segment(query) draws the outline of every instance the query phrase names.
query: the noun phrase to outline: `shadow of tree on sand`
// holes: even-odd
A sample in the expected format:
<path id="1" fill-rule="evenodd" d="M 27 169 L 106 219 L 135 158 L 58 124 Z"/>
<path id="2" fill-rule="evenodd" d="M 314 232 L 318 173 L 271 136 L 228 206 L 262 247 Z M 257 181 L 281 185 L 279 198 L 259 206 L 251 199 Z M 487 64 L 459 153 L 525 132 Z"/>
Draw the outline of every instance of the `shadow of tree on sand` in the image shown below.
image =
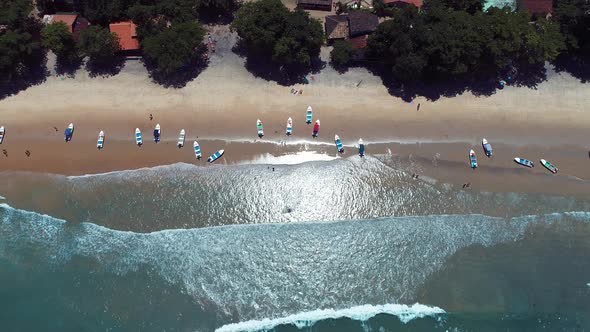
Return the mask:
<path id="1" fill-rule="evenodd" d="M 0 78 L 0 100 L 24 90 L 32 86 L 40 84 L 44 82 L 49 74 L 47 67 L 47 52 L 43 50 L 39 50 L 30 57 L 19 70 L 17 75 L 7 78 Z"/>
<path id="2" fill-rule="evenodd" d="M 85 67 L 88 72 L 90 77 L 96 77 L 100 76 L 104 77 L 109 76 L 113 76 L 118 74 L 124 66 L 126 58 L 123 56 L 117 56 L 110 61 L 105 63 L 88 60 Z"/>
<path id="3" fill-rule="evenodd" d="M 182 88 L 190 81 L 196 78 L 208 65 L 208 60 L 206 56 L 207 48 L 206 44 L 201 44 L 198 48 L 191 62 L 186 64 L 175 72 L 168 74 L 159 71 L 156 64 L 143 57 L 143 62 L 149 73 L 149 74 L 153 81 L 167 88 Z"/>
<path id="4" fill-rule="evenodd" d="M 241 57 L 246 59 L 245 64 L 245 68 L 254 76 L 270 81 L 274 81 L 281 85 L 286 86 L 297 84 L 304 84 L 308 83 L 306 77 L 310 74 L 316 74 L 326 67 L 326 62 L 322 61 L 319 57 L 311 58 L 311 66 L 283 66 L 273 63 L 269 58 L 249 55 L 239 41 L 233 48 L 232 51 Z"/>
<path id="5" fill-rule="evenodd" d="M 394 79 L 391 74 L 390 67 L 375 65 L 366 67 L 369 71 L 380 78 L 390 94 L 403 100 L 409 102 L 418 97 L 424 97 L 430 100 L 435 101 L 442 97 L 455 97 L 468 91 L 477 96 L 489 96 L 495 93 L 499 88 L 499 80 L 504 78 L 503 74 L 496 77 L 475 73 L 458 77 L 428 81 L 401 82 Z M 546 68 L 542 65 L 537 66 L 520 67 L 509 84 L 516 86 L 525 86 L 531 88 L 535 88 L 540 83 L 546 80 Z"/>
<path id="6" fill-rule="evenodd" d="M 579 56 L 572 55 L 562 54 L 553 63 L 557 72 L 566 72 L 570 74 L 574 77 L 578 79 L 583 83 L 587 83 L 590 82 L 590 59 L 585 59 Z"/>

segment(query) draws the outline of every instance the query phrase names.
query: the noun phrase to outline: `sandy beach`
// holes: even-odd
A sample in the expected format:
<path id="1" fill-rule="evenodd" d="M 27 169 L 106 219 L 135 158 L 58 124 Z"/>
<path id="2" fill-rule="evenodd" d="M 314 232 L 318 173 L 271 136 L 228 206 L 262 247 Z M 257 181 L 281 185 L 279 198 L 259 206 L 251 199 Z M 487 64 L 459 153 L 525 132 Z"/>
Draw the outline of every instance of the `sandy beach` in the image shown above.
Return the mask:
<path id="1" fill-rule="evenodd" d="M 198 138 L 205 158 L 223 147 L 227 153 L 219 163 L 238 163 L 256 159 L 265 154 L 278 156 L 310 150 L 336 158 L 333 136 L 339 134 L 348 149 L 344 157 L 356 154 L 354 146 L 361 136 L 367 144 L 367 154 L 392 154 L 408 172 L 416 172 L 442 182 L 457 184 L 468 182 L 480 190 L 503 191 L 526 191 L 569 194 L 588 193 L 590 174 L 587 140 L 587 130 L 590 117 L 585 108 L 590 102 L 590 88 L 567 74 L 554 72 L 548 67 L 547 80 L 534 89 L 521 87 L 508 87 L 488 97 L 477 97 L 468 92 L 458 96 L 430 101 L 420 97 L 409 103 L 391 96 L 378 78 L 363 69 L 354 68 L 341 76 L 328 65 L 318 73 L 309 75 L 310 84 L 287 87 L 254 76 L 243 67 L 243 59 L 230 51 L 236 36 L 228 32 L 227 27 L 218 27 L 212 32 L 218 42 L 217 53 L 212 55 L 209 67 L 196 78 L 181 89 L 165 88 L 153 83 L 139 60 L 128 60 L 120 73 L 111 77 L 90 78 L 84 70 L 79 70 L 74 78 L 50 76 L 46 82 L 0 101 L 0 125 L 6 126 L 6 138 L 0 149 L 6 149 L 8 156 L 0 155 L 0 171 L 29 171 L 76 175 L 164 165 L 180 162 L 202 164 L 193 157 L 192 142 Z M 517 156 L 532 160 L 547 159 L 558 165 L 561 174 L 552 176 L 538 164 L 532 171 L 515 165 L 511 159 Z M 304 123 L 307 105 L 314 108 L 313 119 L 321 119 L 320 135 L 315 141 L 311 137 L 312 126 Z M 480 142 L 484 136 L 495 146 L 495 157 L 490 160 L 483 155 Z M 468 166 L 467 153 L 473 147 L 479 157 L 480 168 L 473 172 Z M 72 142 L 64 143 L 63 130 L 72 121 L 76 127 Z M 182 149 L 175 148 L 175 143 L 181 127 L 187 131 L 186 146 Z M 100 129 L 106 132 L 105 150 L 96 151 L 96 138 Z M 152 133 L 156 122 L 162 126 L 162 142 L 153 144 Z M 145 144 L 140 148 L 134 145 L 134 129 L 142 129 Z M 255 124 L 258 117 L 263 121 L 265 133 L 263 140 L 257 140 Z M 293 118 L 293 136 L 285 138 L 285 126 L 288 116 Z M 305 90 L 300 96 L 290 93 L 292 88 Z M 326 61 L 330 50 L 324 48 L 322 56 Z"/>

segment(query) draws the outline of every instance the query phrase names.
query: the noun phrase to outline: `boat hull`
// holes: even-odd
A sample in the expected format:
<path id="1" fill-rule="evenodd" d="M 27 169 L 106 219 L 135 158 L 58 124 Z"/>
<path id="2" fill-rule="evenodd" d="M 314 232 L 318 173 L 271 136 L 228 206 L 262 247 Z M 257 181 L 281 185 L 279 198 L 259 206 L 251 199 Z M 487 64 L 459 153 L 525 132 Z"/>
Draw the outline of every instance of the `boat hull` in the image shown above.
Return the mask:
<path id="1" fill-rule="evenodd" d="M 533 168 L 534 166 L 533 162 L 530 161 L 525 159 L 520 158 L 516 158 L 515 157 L 514 162 L 522 166 L 529 167 L 529 168 Z"/>

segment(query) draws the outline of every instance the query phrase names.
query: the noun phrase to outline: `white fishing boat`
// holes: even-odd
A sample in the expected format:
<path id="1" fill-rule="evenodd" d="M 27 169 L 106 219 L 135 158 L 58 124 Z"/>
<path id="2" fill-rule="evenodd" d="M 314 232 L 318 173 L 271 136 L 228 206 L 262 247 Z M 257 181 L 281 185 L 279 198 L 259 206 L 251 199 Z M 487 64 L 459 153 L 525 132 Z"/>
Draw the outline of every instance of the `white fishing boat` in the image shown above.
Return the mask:
<path id="1" fill-rule="evenodd" d="M 306 113 L 306 124 L 310 124 L 312 121 L 312 117 L 313 111 L 311 106 L 308 106 Z"/>
<path id="2" fill-rule="evenodd" d="M 160 141 L 160 137 L 161 133 L 160 124 L 158 124 L 155 126 L 154 133 L 154 142 L 157 143 Z"/>
<path id="3" fill-rule="evenodd" d="M 4 126 L 0 126 L 0 144 L 2 144 L 5 134 L 5 130 Z"/>
<path id="4" fill-rule="evenodd" d="M 219 150 L 209 157 L 207 161 L 210 163 L 212 163 L 216 161 L 218 159 L 224 154 L 224 150 Z"/>
<path id="5" fill-rule="evenodd" d="M 197 141 L 194 141 L 193 146 L 196 158 L 199 160 L 202 158 L 202 155 L 200 147 Z"/>
<path id="6" fill-rule="evenodd" d="M 482 145 L 484 152 L 487 157 L 492 157 L 493 153 L 492 147 L 490 143 L 484 138 L 482 140 Z"/>
<path id="7" fill-rule="evenodd" d="M 257 119 L 257 129 L 258 137 L 261 138 L 264 136 L 263 127 L 263 125 L 260 119 Z"/>
<path id="8" fill-rule="evenodd" d="M 558 168 L 555 165 L 548 161 L 544 159 L 541 159 L 540 162 L 544 167 L 554 174 L 555 174 L 558 172 Z"/>
<path id="9" fill-rule="evenodd" d="M 66 128 L 64 132 L 65 140 L 67 142 L 71 141 L 71 140 L 73 136 L 74 131 L 74 127 L 73 123 L 70 123 L 67 128 Z"/>
<path id="10" fill-rule="evenodd" d="M 101 130 L 99 133 L 97 143 L 97 147 L 100 151 L 102 149 L 104 145 L 104 141 L 105 137 L 104 131 Z"/>
<path id="11" fill-rule="evenodd" d="M 143 144 L 141 131 L 140 130 L 139 128 L 136 128 L 135 133 L 135 140 L 137 145 L 140 146 Z"/>
<path id="12" fill-rule="evenodd" d="M 289 117 L 287 122 L 286 131 L 286 135 L 289 136 L 292 134 L 292 119 L 293 118 Z"/>
<path id="13" fill-rule="evenodd" d="M 522 158 L 517 157 L 513 159 L 517 164 L 531 168 L 535 167 L 534 166 L 533 162 L 532 162 L 529 160 Z"/>
<path id="14" fill-rule="evenodd" d="M 185 140 L 185 136 L 186 134 L 184 129 L 182 129 L 179 134 L 178 143 L 177 141 L 177 146 L 178 148 L 182 148 L 184 146 Z"/>

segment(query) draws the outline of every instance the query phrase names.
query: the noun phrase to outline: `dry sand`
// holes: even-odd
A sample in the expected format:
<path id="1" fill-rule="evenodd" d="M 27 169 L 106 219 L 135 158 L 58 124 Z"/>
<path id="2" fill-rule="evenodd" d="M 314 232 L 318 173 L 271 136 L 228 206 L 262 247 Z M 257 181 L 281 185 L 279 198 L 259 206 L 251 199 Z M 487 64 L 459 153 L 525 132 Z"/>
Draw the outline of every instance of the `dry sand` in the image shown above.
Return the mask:
<path id="1" fill-rule="evenodd" d="M 0 125 L 6 126 L 6 138 L 0 149 L 7 149 L 8 158 L 0 154 L 0 170 L 22 170 L 68 174 L 84 174 L 183 162 L 196 162 L 192 150 L 192 140 L 199 138 L 205 158 L 219 148 L 227 148 L 224 163 L 252 159 L 263 152 L 278 155 L 306 149 L 335 154 L 335 149 L 303 144 L 285 147 L 275 144 L 252 144 L 257 140 L 255 124 L 258 117 L 263 121 L 267 140 L 275 143 L 285 140 L 284 132 L 287 117 L 294 119 L 294 135 L 289 142 L 311 141 L 311 126 L 304 123 L 307 105 L 314 107 L 314 119 L 322 120 L 319 141 L 332 145 L 335 132 L 341 136 L 345 144 L 354 145 L 360 136 L 368 143 L 368 153 L 391 151 L 402 160 L 414 157 L 423 161 L 420 171 L 444 182 L 459 183 L 467 180 L 480 189 L 507 191 L 528 191 L 558 193 L 587 193 L 590 176 L 587 131 L 590 115 L 586 108 L 590 103 L 590 88 L 568 75 L 548 71 L 548 79 L 535 89 L 509 87 L 489 97 L 475 97 L 470 92 L 451 98 L 442 98 L 434 102 L 419 98 L 410 103 L 391 96 L 378 78 L 363 69 L 353 69 L 342 75 L 327 67 L 314 76 L 309 85 L 293 87 L 304 90 L 303 96 L 290 94 L 291 88 L 255 77 L 244 68 L 242 59 L 230 51 L 236 37 L 223 26 L 213 30 L 218 46 L 207 69 L 182 89 L 164 88 L 152 82 L 140 61 L 129 60 L 120 74 L 106 78 L 91 78 L 81 69 L 74 78 L 49 77 L 47 82 L 0 101 Z M 511 163 L 516 155 L 536 161 L 543 157 L 557 164 L 564 175 L 548 177 L 539 166 L 532 172 Z M 494 144 L 496 155 L 492 162 L 484 157 L 480 145 L 482 136 Z M 467 153 L 473 146 L 478 154 L 481 166 L 476 172 L 468 168 Z M 63 129 L 71 122 L 76 124 L 74 140 L 66 144 L 63 140 Z M 186 147 L 180 150 L 174 147 L 180 128 L 187 129 Z M 152 142 L 152 132 L 156 122 L 162 125 L 162 142 L 157 145 Z M 145 144 L 140 149 L 134 145 L 134 131 L 137 126 L 143 131 Z M 103 129 L 107 136 L 104 151 L 96 151 L 97 133 Z M 321 55 L 327 59 L 328 48 Z M 31 156 L 25 156 L 25 150 L 30 150 Z M 149 114 L 154 114 L 154 121 L 149 120 Z"/>

